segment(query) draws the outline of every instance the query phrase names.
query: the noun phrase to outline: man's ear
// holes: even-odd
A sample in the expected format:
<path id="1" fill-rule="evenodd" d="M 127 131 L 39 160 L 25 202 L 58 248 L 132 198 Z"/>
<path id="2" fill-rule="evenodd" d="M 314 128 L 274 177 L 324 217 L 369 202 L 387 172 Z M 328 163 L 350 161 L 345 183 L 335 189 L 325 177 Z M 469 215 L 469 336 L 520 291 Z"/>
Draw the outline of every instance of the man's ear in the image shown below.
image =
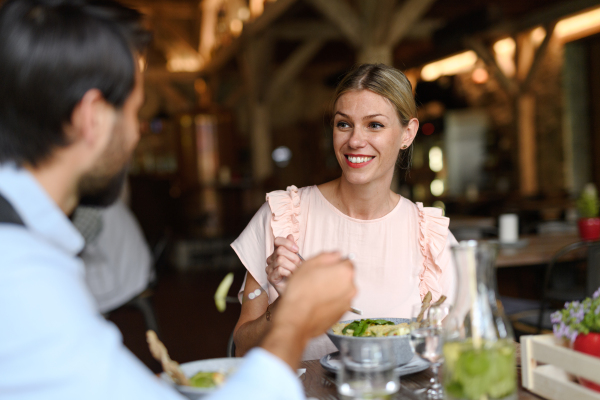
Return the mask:
<path id="1" fill-rule="evenodd" d="M 115 118 L 115 108 L 105 100 L 101 92 L 97 89 L 90 89 L 84 95 L 80 101 L 75 107 L 71 116 L 71 124 L 65 129 L 70 142 L 82 145 L 91 149 L 96 148 L 104 148 L 108 142 L 114 126 Z"/>
<path id="2" fill-rule="evenodd" d="M 406 148 L 410 146 L 415 138 L 419 128 L 419 122 L 417 118 L 412 118 L 404 129 L 401 145 L 402 148 Z"/>

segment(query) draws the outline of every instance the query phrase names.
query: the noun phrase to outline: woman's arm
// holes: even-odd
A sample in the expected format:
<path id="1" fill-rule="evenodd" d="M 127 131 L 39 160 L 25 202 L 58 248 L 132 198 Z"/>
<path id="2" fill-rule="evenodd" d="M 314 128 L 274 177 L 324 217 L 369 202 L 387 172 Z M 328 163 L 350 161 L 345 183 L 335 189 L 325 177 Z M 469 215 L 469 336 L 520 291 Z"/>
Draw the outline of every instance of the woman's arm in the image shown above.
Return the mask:
<path id="1" fill-rule="evenodd" d="M 234 330 L 234 340 L 236 347 L 236 356 L 241 357 L 245 355 L 250 349 L 257 346 L 267 334 L 271 327 L 272 323 L 266 319 L 266 312 L 268 304 L 268 296 L 264 292 L 259 296 L 251 300 L 246 295 L 261 287 L 250 273 L 247 273 L 246 283 L 242 303 L 242 307 L 239 319 Z M 268 308 L 272 314 L 278 304 L 278 299 Z"/>

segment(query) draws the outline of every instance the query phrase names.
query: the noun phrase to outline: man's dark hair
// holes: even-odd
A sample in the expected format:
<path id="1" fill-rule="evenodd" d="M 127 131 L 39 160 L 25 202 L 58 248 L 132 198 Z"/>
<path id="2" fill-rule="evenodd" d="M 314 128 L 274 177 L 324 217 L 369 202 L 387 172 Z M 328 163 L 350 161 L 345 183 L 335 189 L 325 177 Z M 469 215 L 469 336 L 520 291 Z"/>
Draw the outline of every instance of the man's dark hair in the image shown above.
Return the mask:
<path id="1" fill-rule="evenodd" d="M 8 0 L 0 9 L 0 163 L 8 161 L 35 166 L 48 157 L 55 148 L 69 144 L 63 129 L 70 121 L 73 110 L 88 90 L 95 88 L 101 92 L 108 103 L 120 108 L 134 88 L 137 64 L 134 54 L 143 50 L 150 40 L 150 33 L 142 27 L 142 14 L 112 1 L 60 0 Z"/>

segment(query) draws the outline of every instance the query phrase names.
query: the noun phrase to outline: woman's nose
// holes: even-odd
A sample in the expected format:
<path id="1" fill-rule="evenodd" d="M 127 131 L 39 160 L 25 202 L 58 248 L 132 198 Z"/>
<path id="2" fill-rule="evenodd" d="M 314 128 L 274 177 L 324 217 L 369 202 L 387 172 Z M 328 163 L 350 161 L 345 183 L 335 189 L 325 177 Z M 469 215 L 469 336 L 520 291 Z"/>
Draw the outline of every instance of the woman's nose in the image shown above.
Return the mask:
<path id="1" fill-rule="evenodd" d="M 351 148 L 361 148 L 365 146 L 366 144 L 366 138 L 364 134 L 361 129 L 358 127 L 353 129 L 350 139 L 348 143 Z"/>

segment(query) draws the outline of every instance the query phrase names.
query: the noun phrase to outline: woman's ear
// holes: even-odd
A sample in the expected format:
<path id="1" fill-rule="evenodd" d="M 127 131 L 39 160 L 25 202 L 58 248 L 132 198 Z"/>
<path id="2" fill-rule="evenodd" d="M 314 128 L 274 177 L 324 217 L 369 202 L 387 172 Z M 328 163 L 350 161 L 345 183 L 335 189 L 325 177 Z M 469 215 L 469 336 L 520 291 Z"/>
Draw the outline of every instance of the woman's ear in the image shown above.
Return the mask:
<path id="1" fill-rule="evenodd" d="M 413 118 L 409 120 L 409 121 L 406 127 L 403 128 L 403 134 L 401 142 L 401 149 L 405 149 L 409 147 L 412 143 L 418 131 L 419 127 L 419 122 L 417 118 Z"/>

